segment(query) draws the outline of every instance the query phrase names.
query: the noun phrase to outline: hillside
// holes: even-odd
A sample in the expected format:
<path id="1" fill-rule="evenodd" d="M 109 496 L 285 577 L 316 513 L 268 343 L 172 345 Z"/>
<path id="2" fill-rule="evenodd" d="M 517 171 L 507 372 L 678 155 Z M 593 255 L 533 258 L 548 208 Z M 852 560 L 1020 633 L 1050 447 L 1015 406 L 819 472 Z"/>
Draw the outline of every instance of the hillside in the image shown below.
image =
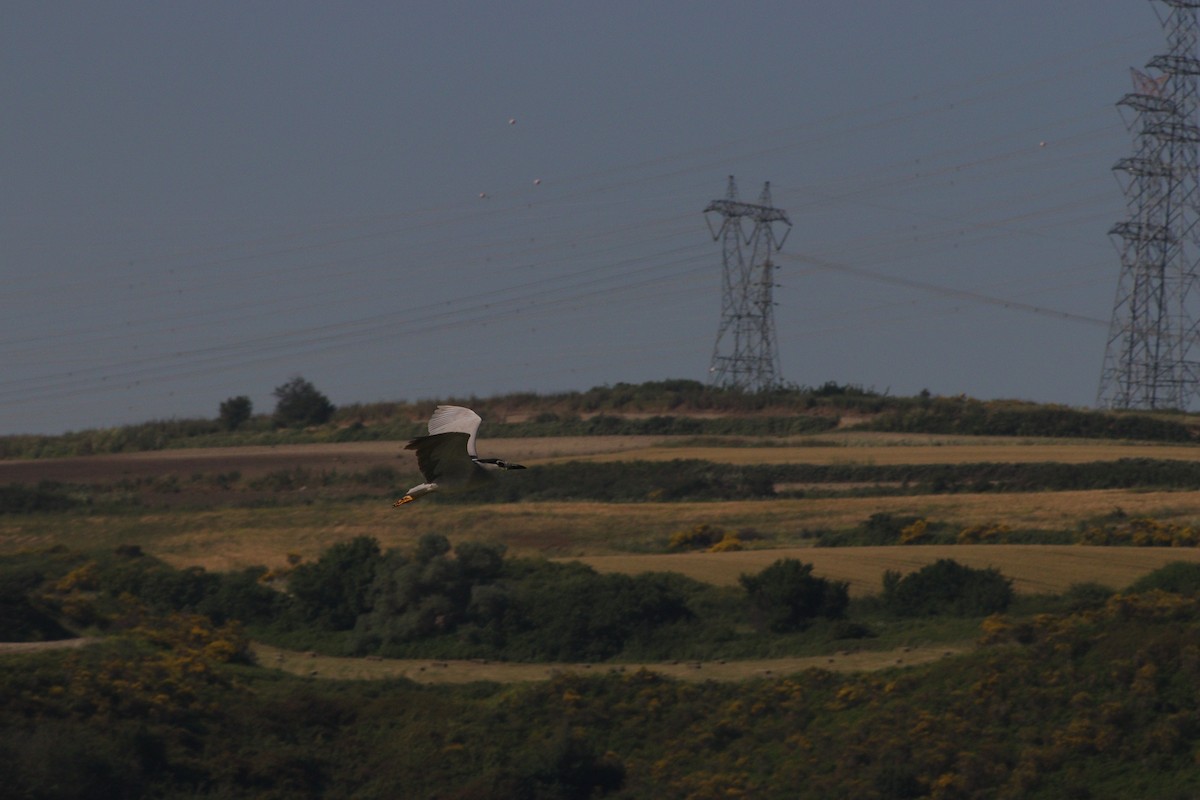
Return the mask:
<path id="1" fill-rule="evenodd" d="M 626 797 L 1175 797 L 1194 785 L 1200 734 L 1193 682 L 1200 558 L 1200 451 L 1190 415 L 1116 414 L 962 398 L 892 398 L 842 387 L 730 398 L 686 381 L 557 396 L 466 399 L 486 417 L 479 449 L 530 467 L 468 496 L 432 496 L 397 510 L 390 501 L 420 477 L 402 441 L 421 432 L 432 403 L 343 407 L 327 425 L 291 430 L 259 417 L 230 432 L 205 419 L 51 437 L 7 437 L 0 465 L 0 637 L 23 645 L 0 649 L 0 759 L 21 766 L 10 780 L 20 796 L 211 796 Z M 77 636 L 88 644 L 68 649 L 30 649 Z"/>
<path id="2" fill-rule="evenodd" d="M 335 442 L 402 441 L 425 432 L 423 426 L 437 403 L 468 405 L 484 416 L 488 437 L 521 437 L 619 435 L 732 435 L 780 437 L 843 429 L 939 434 L 1091 438 L 1181 442 L 1200 441 L 1200 421 L 1192 414 L 1094 411 L 1008 400 L 982 401 L 960 396 L 895 397 L 855 386 L 826 385 L 816 388 L 791 388 L 755 393 L 715 388 L 686 379 L 592 388 L 586 391 L 547 395 L 520 393 L 487 398 L 476 397 L 345 405 L 335 410 L 327 423 L 296 428 L 280 422 L 276 415 L 259 414 L 231 428 L 218 418 L 153 421 L 119 428 L 86 430 L 55 436 L 0 436 L 0 459 L 105 454 L 187 447 L 223 447 Z"/>

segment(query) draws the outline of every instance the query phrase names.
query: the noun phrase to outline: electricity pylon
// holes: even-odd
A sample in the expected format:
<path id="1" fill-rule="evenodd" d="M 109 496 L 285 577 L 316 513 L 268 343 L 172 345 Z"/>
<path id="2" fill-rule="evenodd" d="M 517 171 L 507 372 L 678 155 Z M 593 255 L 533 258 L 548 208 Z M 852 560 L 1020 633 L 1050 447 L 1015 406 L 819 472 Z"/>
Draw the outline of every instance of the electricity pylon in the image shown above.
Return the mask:
<path id="1" fill-rule="evenodd" d="M 1168 52 L 1150 59 L 1144 72 L 1133 69 L 1133 91 L 1116 103 L 1134 136 L 1134 155 L 1119 160 L 1113 168 L 1126 196 L 1127 217 L 1108 231 L 1120 253 L 1121 267 L 1098 394 L 1098 405 L 1124 409 L 1187 409 L 1200 391 L 1200 335 L 1196 308 L 1197 260 L 1200 255 L 1200 198 L 1197 147 L 1200 142 L 1197 95 L 1200 61 L 1196 57 L 1200 31 L 1196 16 L 1200 0 L 1161 0 L 1167 12 L 1158 14 L 1168 43 Z"/>
<path id="2" fill-rule="evenodd" d="M 769 182 L 765 183 L 757 205 L 739 201 L 734 176 L 729 176 L 726 198 L 712 201 L 703 211 L 713 239 L 722 241 L 723 268 L 721 317 L 709 370 L 711 384 L 748 391 L 760 391 L 777 387 L 780 383 L 778 353 L 773 314 L 774 265 L 770 255 L 781 248 L 792 226 L 783 210 L 772 207 Z M 777 240 L 775 233 L 776 222 L 786 226 L 782 237 Z M 713 215 L 719 215 L 721 222 L 714 227 Z M 754 225 L 747 234 L 747 223 Z"/>

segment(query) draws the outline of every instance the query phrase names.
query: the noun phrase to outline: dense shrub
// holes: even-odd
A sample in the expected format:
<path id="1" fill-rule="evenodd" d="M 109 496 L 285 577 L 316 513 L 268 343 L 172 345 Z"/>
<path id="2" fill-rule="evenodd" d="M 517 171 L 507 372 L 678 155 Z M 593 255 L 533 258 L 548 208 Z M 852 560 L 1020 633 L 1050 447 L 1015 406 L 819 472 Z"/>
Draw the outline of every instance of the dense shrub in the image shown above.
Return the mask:
<path id="1" fill-rule="evenodd" d="M 879 512 L 872 515 L 853 529 L 844 531 L 821 531 L 817 537 L 817 545 L 824 547 L 851 546 L 873 546 L 899 544 L 905 531 L 923 520 L 915 515 L 900 515 L 889 512 Z"/>
<path id="2" fill-rule="evenodd" d="M 1200 595 L 1200 563 L 1177 561 L 1168 564 L 1144 576 L 1130 586 L 1130 592 L 1145 592 L 1156 589 L 1177 594 L 1192 596 Z"/>
<path id="3" fill-rule="evenodd" d="M 56 582 L 56 592 L 65 595 L 79 589 L 95 592 L 109 611 L 118 607 L 123 597 L 132 597 L 153 613 L 183 612 L 202 614 L 221 624 L 233 620 L 251 623 L 275 620 L 290 603 L 286 596 L 262 583 L 266 568 L 256 567 L 225 573 L 209 572 L 200 567 L 176 569 L 156 559 L 144 556 L 139 547 L 124 545 L 117 549 L 117 559 L 105 558 L 99 562 L 91 560 Z"/>
<path id="4" fill-rule="evenodd" d="M 668 545 L 671 550 L 691 550 L 708 549 L 729 537 L 727 531 L 720 527 L 704 523 L 695 525 L 689 528 L 677 530 L 671 534 Z"/>
<path id="5" fill-rule="evenodd" d="M 993 568 L 981 570 L 968 567 L 949 559 L 941 559 L 903 577 L 897 572 L 889 570 L 884 574 L 882 602 L 889 611 L 900 616 L 926 616 L 938 614 L 950 614 L 960 616 L 981 616 L 1005 611 L 1012 600 L 1013 594 L 1010 580 L 1003 577 L 999 571 Z"/>
<path id="6" fill-rule="evenodd" d="M 66 638 L 71 635 L 55 618 L 51 612 L 35 599 L 35 591 L 44 583 L 45 577 L 41 571 L 29 566 L 18 566 L 0 571 L 0 641 L 36 641 Z"/>
<path id="7" fill-rule="evenodd" d="M 663 627 L 692 618 L 680 585 L 687 580 L 671 575 L 601 575 L 583 564 L 503 559 L 503 546 L 466 542 L 451 550 L 444 538 L 431 534 L 411 553 L 389 551 L 380 562 L 368 598 L 369 608 L 357 618 L 353 650 L 397 655 L 411 653 L 411 644 L 430 639 L 452 637 L 466 652 L 499 655 L 524 660 L 604 660 L 651 636 Z"/>
<path id="8" fill-rule="evenodd" d="M 393 647 L 431 636 L 451 632 L 470 620 L 484 628 L 497 622 L 507 607 L 507 600 L 487 591 L 503 570 L 503 546 L 469 542 L 461 544 L 452 556 L 450 542 L 441 534 L 425 534 L 411 553 L 389 550 L 379 562 L 362 610 L 355 623 L 355 649 L 360 652 L 387 651 Z"/>
<path id="9" fill-rule="evenodd" d="M 848 601 L 848 583 L 829 580 L 812 576 L 812 565 L 793 559 L 780 559 L 756 575 L 742 574 L 739 579 L 752 604 L 762 614 L 769 629 L 780 633 L 801 630 L 815 617 L 838 618 L 844 614 Z"/>
<path id="10" fill-rule="evenodd" d="M 634 576 L 616 574 L 600 575 L 580 564 L 545 565 L 518 584 L 514 597 L 513 644 L 526 657 L 542 660 L 603 660 L 612 657 L 639 640 L 649 640 L 661 627 L 692 618 L 684 596 L 676 587 L 675 576 L 653 573 Z"/>
<path id="11" fill-rule="evenodd" d="M 1061 406 L 997 401 L 986 402 L 964 397 L 941 397 L 924 403 L 889 409 L 863 426 L 873 430 L 978 435 L 1105 438 L 1187 442 L 1197 438 L 1190 427 L 1177 420 L 1145 413 L 1079 410 Z"/>
<path id="12" fill-rule="evenodd" d="M 1150 518 L 1121 519 L 1116 524 L 1110 523 L 1088 526 L 1077 535 L 1080 544 L 1111 546 L 1165 547 L 1193 547 L 1200 546 L 1200 529 L 1179 523 L 1161 521 Z"/>
<path id="13" fill-rule="evenodd" d="M 302 616 L 309 621 L 329 630 L 347 630 L 353 628 L 359 615 L 370 609 L 370 591 L 382 555 L 377 541 L 369 537 L 359 537 L 330 547 L 317 561 L 296 566 L 289 575 L 288 588 Z"/>
<path id="14" fill-rule="evenodd" d="M 246 623 L 271 623 L 285 613 L 288 605 L 288 598 L 278 591 L 268 587 L 262 583 L 267 571 L 262 567 L 252 567 L 237 571 L 218 574 L 219 579 L 211 587 L 203 599 L 195 606 L 195 610 L 210 617 L 218 625 L 234 620 Z"/>
<path id="15" fill-rule="evenodd" d="M 1152 591 L 1078 614 L 1043 614 L 1021 621 L 992 620 L 996 643 L 932 663 L 879 672 L 838 673 L 819 669 L 742 681 L 676 680 L 644 670 L 574 670 L 529 683 L 420 686 L 406 680 L 326 680 L 221 663 L 201 652 L 224 640 L 220 631 L 205 631 L 190 645 L 191 624 L 152 641 L 112 642 L 76 651 L 5 656 L 0 662 L 0 758 L 5 766 L 5 796 L 37 798 L 88 797 L 438 797 L 452 798 L 679 797 L 751 797 L 762 800 L 846 797 L 994 797 L 998 798 L 1193 797 L 1200 773 L 1197 762 L 1200 668 L 1197 649 L 1200 631 L 1195 600 Z"/>
<path id="16" fill-rule="evenodd" d="M 35 488 L 16 484 L 0 487 L 0 514 L 11 514 L 60 511 L 74 507 L 78 503 L 59 487 L 47 484 L 42 484 Z"/>

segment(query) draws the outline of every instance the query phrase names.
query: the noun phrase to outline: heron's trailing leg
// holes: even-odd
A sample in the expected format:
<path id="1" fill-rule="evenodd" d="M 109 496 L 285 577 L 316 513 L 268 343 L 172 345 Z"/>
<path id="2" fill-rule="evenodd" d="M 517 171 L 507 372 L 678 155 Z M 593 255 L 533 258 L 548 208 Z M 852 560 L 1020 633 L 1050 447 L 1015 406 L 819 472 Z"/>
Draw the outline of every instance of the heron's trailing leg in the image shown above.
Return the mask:
<path id="1" fill-rule="evenodd" d="M 426 494 L 435 491 L 438 487 L 437 483 L 423 483 L 409 489 L 405 496 L 393 504 L 393 508 L 409 503 Z"/>

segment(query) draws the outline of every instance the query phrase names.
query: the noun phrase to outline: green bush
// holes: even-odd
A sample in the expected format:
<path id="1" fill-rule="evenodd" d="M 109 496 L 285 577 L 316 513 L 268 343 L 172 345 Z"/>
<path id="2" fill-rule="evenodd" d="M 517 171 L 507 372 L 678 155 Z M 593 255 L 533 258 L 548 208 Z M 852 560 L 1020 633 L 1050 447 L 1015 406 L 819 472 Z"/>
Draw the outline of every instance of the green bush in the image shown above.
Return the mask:
<path id="1" fill-rule="evenodd" d="M 1179 561 L 1169 563 L 1137 580 L 1129 588 L 1131 592 L 1144 592 L 1157 589 L 1162 591 L 1191 596 L 1200 595 L 1200 563 Z"/>
<path id="2" fill-rule="evenodd" d="M 1006 610 L 1013 598 L 1011 581 L 994 568 L 979 570 L 962 565 L 950 559 L 941 559 L 903 577 L 897 572 L 890 570 L 884 573 L 882 601 L 886 609 L 899 616 L 928 616 L 942 614 L 961 616 L 984 616 Z"/>
<path id="3" fill-rule="evenodd" d="M 752 604 L 764 616 L 767 626 L 773 631 L 781 633 L 802 630 L 813 619 L 819 616 L 833 619 L 842 617 L 848 604 L 848 583 L 823 579 L 811 575 L 813 566 L 794 559 L 780 559 L 756 575 L 742 574 L 739 579 Z"/>
<path id="4" fill-rule="evenodd" d="M 358 652 L 388 651 L 405 644 L 429 637 L 454 632 L 460 625 L 471 623 L 484 630 L 499 623 L 508 606 L 507 593 L 503 587 L 494 586 L 504 567 L 503 546 L 471 542 L 461 543 L 452 554 L 450 542 L 441 534 L 425 534 L 410 554 L 393 550 L 384 555 L 376 568 L 364 608 L 356 620 L 354 649 Z"/>
<path id="5" fill-rule="evenodd" d="M 0 514 L 16 514 L 59 511 L 69 509 L 77 505 L 76 501 L 60 488 L 51 484 L 42 484 L 35 488 L 17 484 L 0 487 Z"/>
<path id="6" fill-rule="evenodd" d="M 376 569 L 383 559 L 377 540 L 369 537 L 358 537 L 330 547 L 316 562 L 297 565 L 289 575 L 288 588 L 302 616 L 309 621 L 327 630 L 348 630 L 353 628 L 359 615 L 369 610 L 370 589 L 375 579 Z"/>
<path id="7" fill-rule="evenodd" d="M 606 660 L 633 644 L 650 640 L 662 627 L 691 619 L 692 615 L 673 575 L 652 573 L 633 576 L 614 574 L 601 575 L 580 563 L 540 565 L 527 573 L 514 588 L 511 611 L 506 617 L 507 634 L 513 652 L 531 660 Z"/>
<path id="8" fill-rule="evenodd" d="M 33 567 L 15 565 L 11 568 L 0 570 L 0 641 L 37 641 L 67 638 L 71 635 L 54 617 L 51 612 L 35 599 L 35 593 L 45 581 L 44 573 Z"/>
<path id="9" fill-rule="evenodd" d="M 435 641 L 439 650 L 526 660 L 605 660 L 629 647 L 651 642 L 660 629 L 693 618 L 681 585 L 687 581 L 671 574 L 601 575 L 583 564 L 503 559 L 503 546 L 464 541 L 451 551 L 444 537 L 432 534 L 425 536 L 412 554 L 389 551 L 376 568 L 365 611 L 357 617 L 352 647 L 355 652 L 409 655 L 417 643 Z"/>

